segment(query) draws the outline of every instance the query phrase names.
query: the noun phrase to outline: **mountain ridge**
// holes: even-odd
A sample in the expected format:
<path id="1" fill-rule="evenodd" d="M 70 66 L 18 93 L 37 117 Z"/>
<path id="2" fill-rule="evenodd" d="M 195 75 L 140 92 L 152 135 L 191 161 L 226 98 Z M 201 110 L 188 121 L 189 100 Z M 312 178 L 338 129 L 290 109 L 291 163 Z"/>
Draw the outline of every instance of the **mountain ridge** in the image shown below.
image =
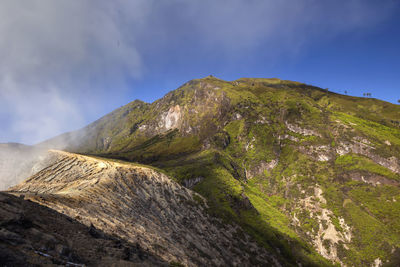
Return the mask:
<path id="1" fill-rule="evenodd" d="M 255 242 L 236 225 L 224 225 L 207 215 L 204 211 L 207 207 L 206 202 L 201 196 L 183 187 L 172 181 L 165 175 L 147 167 L 130 164 L 126 162 L 108 160 L 52 150 L 52 162 L 44 169 L 15 187 L 10 188 L 9 192 L 19 195 L 23 194 L 25 198 L 49 207 L 87 225 L 92 225 L 108 234 L 113 234 L 131 243 L 135 244 L 168 262 L 178 262 L 187 266 L 212 265 L 222 266 L 227 264 L 242 265 L 253 264 L 257 265 L 270 264 L 279 265 L 278 261 L 266 251 L 256 246 Z M 247 249 L 240 254 L 232 252 L 246 246 Z M 229 250 L 224 247 L 229 243 Z"/>
<path id="2" fill-rule="evenodd" d="M 399 184 L 400 180 L 400 106 L 375 99 L 346 96 L 301 83 L 275 79 L 243 78 L 229 82 L 212 77 L 190 81 L 151 104 L 136 100 L 110 113 L 84 128 L 41 143 L 39 147 L 52 147 L 83 154 L 146 164 L 166 174 L 172 179 L 202 195 L 207 201 L 209 215 L 222 219 L 223 223 L 234 222 L 266 249 L 272 252 L 278 248 L 282 257 L 287 258 L 290 264 L 317 265 L 330 265 L 310 249 L 312 248 L 333 264 L 364 266 L 379 266 L 386 262 L 400 246 Z"/>
<path id="3" fill-rule="evenodd" d="M 166 99 L 170 99 L 173 95 L 181 93 L 186 90 L 186 92 L 191 85 L 198 85 L 198 89 L 202 89 L 202 91 L 207 91 L 207 89 L 213 88 L 217 90 L 222 88 L 221 84 L 234 86 L 239 88 L 244 87 L 246 91 L 249 88 L 259 85 L 266 85 L 267 88 L 282 89 L 306 90 L 302 95 L 311 94 L 310 90 L 319 92 L 316 97 L 322 97 L 326 95 L 335 95 L 345 99 L 349 104 L 357 104 L 357 102 L 361 102 L 361 104 L 366 105 L 382 104 L 387 109 L 397 109 L 396 114 L 383 114 L 390 121 L 384 122 L 388 124 L 395 119 L 399 119 L 394 115 L 398 115 L 398 105 L 393 104 L 379 100 L 370 98 L 362 98 L 338 94 L 338 93 L 327 91 L 324 89 L 304 84 L 299 82 L 295 82 L 277 79 L 277 78 L 268 79 L 258 78 L 242 78 L 229 82 L 209 76 L 204 78 L 192 80 L 184 84 L 175 90 L 168 93 L 163 97 L 151 103 L 147 103 L 140 100 L 135 100 L 124 106 L 115 110 L 112 112 L 95 121 L 91 126 L 101 123 L 102 121 L 123 109 L 122 116 L 133 111 L 129 109 L 137 109 L 139 108 L 144 109 L 150 106 L 157 106 Z M 68 144 L 68 139 L 80 139 L 79 134 L 75 138 L 72 136 L 68 136 L 84 132 L 89 127 L 85 127 L 80 131 L 76 131 L 59 136 L 60 139 L 66 139 Z M 40 145 L 44 145 L 50 141 L 46 141 Z M 166 130 L 171 128 L 167 125 Z M 373 116 L 369 116 L 369 119 L 373 118 Z M 213 83 L 217 83 L 219 85 L 214 85 Z M 132 128 L 132 131 L 137 129 Z M 399 122 L 395 121 L 397 125 Z"/>

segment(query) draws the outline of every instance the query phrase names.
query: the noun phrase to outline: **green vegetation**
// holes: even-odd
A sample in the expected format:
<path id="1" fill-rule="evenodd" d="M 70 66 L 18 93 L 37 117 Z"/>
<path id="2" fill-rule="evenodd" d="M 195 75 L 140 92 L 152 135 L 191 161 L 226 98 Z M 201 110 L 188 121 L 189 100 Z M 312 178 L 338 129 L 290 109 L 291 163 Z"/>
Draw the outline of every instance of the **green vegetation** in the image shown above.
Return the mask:
<path id="1" fill-rule="evenodd" d="M 334 118 L 335 118 L 340 120 L 347 124 L 353 128 L 360 131 L 363 135 L 368 137 L 377 143 L 383 143 L 388 140 L 390 143 L 397 145 L 395 146 L 400 146 L 400 129 L 396 129 L 391 127 L 386 126 L 376 122 L 363 119 L 343 113 L 336 112 Z"/>
<path id="2" fill-rule="evenodd" d="M 336 159 L 335 163 L 339 170 L 348 171 L 356 170 L 360 170 L 384 176 L 391 179 L 400 181 L 400 175 L 394 173 L 388 169 L 376 163 L 370 159 L 363 156 L 349 154 L 347 155 L 341 156 Z"/>
<path id="3" fill-rule="evenodd" d="M 193 189 L 207 199 L 209 213 L 222 219 L 224 223 L 237 223 L 250 235 L 279 258 L 285 265 L 322 266 L 333 264 L 316 253 L 314 241 L 320 228 L 326 229 L 331 222 L 341 239 L 335 246 L 337 253 L 336 263 L 342 262 L 349 266 L 369 266 L 378 258 L 384 261 L 391 258 L 392 251 L 400 247 L 400 190 L 396 183 L 400 181 L 400 175 L 381 165 L 375 158 L 386 159 L 400 156 L 400 106 L 369 98 L 359 98 L 342 95 L 304 84 L 276 79 L 254 79 L 246 78 L 228 82 L 212 77 L 193 80 L 151 104 L 135 101 L 113 112 L 86 128 L 80 146 L 69 149 L 84 153 L 145 164 L 161 170 L 180 183 L 193 179 L 201 178 Z M 375 186 L 351 179 L 353 173 L 373 176 L 377 179 L 387 179 L 394 184 Z M 167 115 L 177 104 L 181 108 L 175 129 L 167 129 L 163 126 Z M 351 145 L 356 142 L 361 143 L 369 152 L 351 150 Z M 345 145 L 350 147 L 350 153 L 340 156 L 335 152 Z M 328 238 L 321 242 L 329 250 L 331 242 Z M 348 230 L 351 236 L 351 242 L 343 241 Z M 320 220 L 325 211 L 329 219 Z M 203 200 L 198 196 L 197 203 L 202 204 Z"/>
<path id="4" fill-rule="evenodd" d="M 169 267 L 183 267 L 186 265 L 180 264 L 182 263 L 172 261 L 172 262 L 169 263 Z"/>

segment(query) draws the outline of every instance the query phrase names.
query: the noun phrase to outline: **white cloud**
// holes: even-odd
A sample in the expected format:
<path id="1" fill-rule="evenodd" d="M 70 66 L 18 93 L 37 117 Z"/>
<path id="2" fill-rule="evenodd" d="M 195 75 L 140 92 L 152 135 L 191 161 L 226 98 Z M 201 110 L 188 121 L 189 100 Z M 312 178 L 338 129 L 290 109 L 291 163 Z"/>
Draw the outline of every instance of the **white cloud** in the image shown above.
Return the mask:
<path id="1" fill-rule="evenodd" d="M 128 87 L 125 80 L 140 77 L 146 69 L 143 54 L 151 61 L 163 54 L 173 51 L 177 54 L 183 46 L 194 54 L 189 48 L 212 50 L 223 59 L 243 57 L 255 49 L 265 49 L 271 58 L 284 54 L 296 55 L 315 40 L 333 38 L 338 34 L 362 31 L 376 25 L 393 11 L 395 1 L 377 1 L 353 0 L 331 1 L 303 0 L 212 0 L 193 1 L 179 0 L 162 1 L 148 0 L 97 0 L 82 0 L 78 1 L 64 0 L 2 0 L 0 4 L 0 98 L 0 117 L 9 116 L 13 123 L 3 131 L 2 136 L 13 136 L 15 140 L 32 143 L 80 126 L 85 122 L 90 112 L 95 113 L 100 111 L 103 104 L 109 101 L 110 90 L 115 90 L 115 96 Z"/>
<path id="2" fill-rule="evenodd" d="M 82 125 L 82 119 L 78 114 L 88 112 L 88 105 L 82 105 L 83 99 L 90 103 L 89 98 L 100 101 L 106 90 L 112 86 L 124 88 L 123 79 L 127 76 L 136 77 L 140 74 L 141 66 L 140 57 L 130 38 L 124 34 L 121 23 L 114 7 L 107 1 L 65 1 L 39 0 L 19 1 L 0 1 L 0 103 L 2 107 L 0 112 L 8 112 L 13 120 L 10 129 L 4 129 L 23 142 L 36 142 L 59 133 Z"/>

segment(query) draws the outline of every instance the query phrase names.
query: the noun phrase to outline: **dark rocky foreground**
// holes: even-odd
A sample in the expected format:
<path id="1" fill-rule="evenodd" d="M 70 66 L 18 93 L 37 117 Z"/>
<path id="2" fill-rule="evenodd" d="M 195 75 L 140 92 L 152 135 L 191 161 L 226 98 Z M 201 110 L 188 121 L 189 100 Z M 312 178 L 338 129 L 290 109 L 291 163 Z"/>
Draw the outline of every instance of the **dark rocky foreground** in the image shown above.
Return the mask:
<path id="1" fill-rule="evenodd" d="M 137 244 L 132 244 L 112 236 L 108 235 L 93 227 L 88 227 L 58 212 L 23 198 L 0 192 L 0 266 L 57 266 L 61 265 L 74 266 L 168 266 L 168 264 L 143 249 Z"/>

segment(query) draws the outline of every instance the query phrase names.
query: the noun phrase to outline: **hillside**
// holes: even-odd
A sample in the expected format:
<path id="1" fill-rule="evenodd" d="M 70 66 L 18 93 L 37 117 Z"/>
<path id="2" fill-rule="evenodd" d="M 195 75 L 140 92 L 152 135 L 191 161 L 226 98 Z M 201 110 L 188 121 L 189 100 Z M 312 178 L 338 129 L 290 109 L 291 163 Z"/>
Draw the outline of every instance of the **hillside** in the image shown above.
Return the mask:
<path id="1" fill-rule="evenodd" d="M 211 77 L 193 80 L 152 103 L 146 103 L 136 100 L 118 109 L 79 131 L 65 134 L 40 144 L 41 147 L 57 147 L 73 152 L 146 164 L 160 170 L 179 183 L 197 192 L 207 200 L 207 214 L 221 219 L 224 226 L 232 222 L 238 225 L 270 253 L 278 249 L 281 260 L 286 258 L 287 264 L 328 265 L 313 249 L 330 262 L 350 266 L 379 266 L 389 260 L 400 246 L 400 160 L 400 106 L 370 98 L 360 98 L 335 94 L 319 88 L 300 83 L 275 79 L 255 79 L 245 78 L 230 82 Z M 40 191 L 41 185 L 35 183 L 40 177 L 36 176 L 18 187 L 18 190 Z M 66 197 L 76 191 L 67 190 Z"/>
<path id="2" fill-rule="evenodd" d="M 88 227 L 66 216 L 55 211 L 24 199 L 23 194 L 18 198 L 8 194 L 0 193 L 0 266 L 7 266 L 105 266 L 169 266 L 167 263 L 147 252 L 137 244 L 133 244 L 104 233 L 93 227 Z"/>
<path id="3" fill-rule="evenodd" d="M 58 151 L 51 151 L 55 160 L 44 169 L 17 186 L 10 189 L 13 194 L 23 194 L 26 198 L 51 208 L 89 226 L 91 225 L 107 234 L 114 235 L 133 244 L 137 244 L 145 250 L 167 262 L 174 262 L 190 266 L 225 266 L 231 264 L 239 266 L 260 265 L 270 265 L 276 262 L 275 256 L 259 246 L 235 224 L 222 224 L 220 220 L 210 217 L 205 211 L 207 207 L 205 200 L 199 195 L 172 181 L 165 175 L 153 169 L 122 162 L 106 160 Z"/>

